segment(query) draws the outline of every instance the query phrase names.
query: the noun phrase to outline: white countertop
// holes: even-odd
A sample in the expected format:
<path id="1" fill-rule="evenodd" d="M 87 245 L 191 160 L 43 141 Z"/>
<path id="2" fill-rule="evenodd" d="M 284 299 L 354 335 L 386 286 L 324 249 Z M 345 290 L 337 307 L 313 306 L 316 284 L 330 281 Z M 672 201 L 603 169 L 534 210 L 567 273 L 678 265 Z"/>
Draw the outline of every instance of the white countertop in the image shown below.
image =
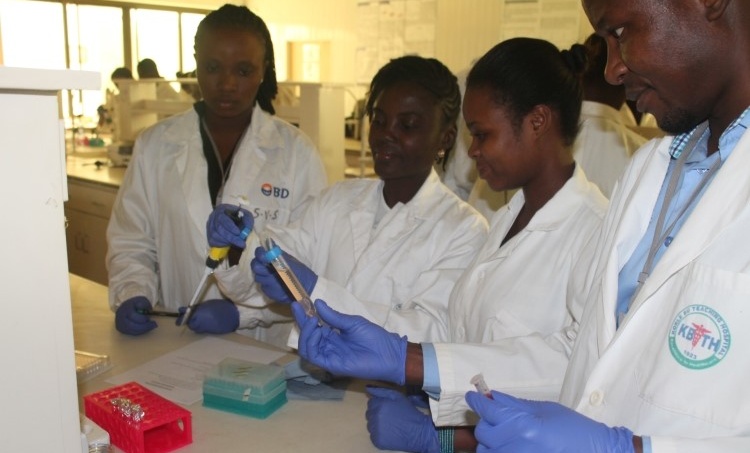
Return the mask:
<path id="1" fill-rule="evenodd" d="M 192 412 L 192 431 L 193 443 L 177 450 L 184 453 L 229 452 L 293 452 L 316 453 L 347 452 L 373 453 L 380 451 L 371 444 L 366 427 L 365 411 L 367 398 L 363 390 L 365 382 L 354 380 L 342 401 L 311 401 L 291 400 L 264 420 L 251 418 L 206 408 L 199 403 L 184 407 Z M 106 287 L 70 274 L 75 348 L 88 352 L 109 355 L 113 368 L 91 380 L 78 384 L 79 404 L 84 396 L 113 386 L 105 381 L 106 377 L 117 375 L 131 368 L 204 337 L 174 325 L 174 318 L 157 318 L 160 327 L 145 335 L 136 338 L 121 334 L 114 329 L 114 314 L 109 310 Z M 220 338 L 263 347 L 270 347 L 238 334 L 227 334 Z"/>
<path id="2" fill-rule="evenodd" d="M 107 158 L 106 149 L 102 148 L 82 148 L 81 151 L 66 156 L 66 172 L 68 177 L 75 179 L 117 188 L 121 185 L 126 168 L 125 166 L 114 167 L 109 165 L 109 159 Z M 95 164 L 99 161 L 100 165 Z"/>

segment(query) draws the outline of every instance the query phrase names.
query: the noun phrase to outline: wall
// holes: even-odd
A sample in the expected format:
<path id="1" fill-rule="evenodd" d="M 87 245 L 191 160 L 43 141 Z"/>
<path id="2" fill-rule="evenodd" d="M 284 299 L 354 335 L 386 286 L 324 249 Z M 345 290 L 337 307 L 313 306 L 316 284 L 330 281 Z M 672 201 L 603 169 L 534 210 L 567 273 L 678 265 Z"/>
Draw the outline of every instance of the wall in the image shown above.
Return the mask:
<path id="1" fill-rule="evenodd" d="M 274 43 L 277 71 L 280 80 L 287 80 L 287 43 L 295 41 L 330 41 L 330 68 L 327 72 L 332 75 L 327 82 L 335 82 L 348 83 L 354 80 L 354 57 L 356 46 L 356 35 L 354 25 L 356 18 L 356 0 L 317 0 L 313 1 L 289 0 L 250 0 L 244 3 L 263 19 L 269 27 Z"/>
<path id="2" fill-rule="evenodd" d="M 244 3 L 264 19 L 271 29 L 277 60 L 277 68 L 281 79 L 286 78 L 286 42 L 298 40 L 331 40 L 332 78 L 327 81 L 348 83 L 356 80 L 355 56 L 357 45 L 357 0 L 318 0 L 314 1 L 292 0 L 249 0 Z M 506 0 L 436 0 L 437 6 L 435 41 L 435 57 L 441 60 L 452 70 L 457 72 L 467 67 L 474 60 L 503 38 L 503 16 Z M 562 8 L 573 7 L 578 10 L 569 12 L 578 22 L 578 41 L 582 42 L 591 30 L 578 1 L 568 2 L 564 0 L 539 0 L 551 3 L 558 1 Z M 563 46 L 571 45 L 573 41 L 557 44 Z"/>
<path id="3" fill-rule="evenodd" d="M 456 73 L 470 66 L 471 62 L 480 56 L 501 40 L 501 20 L 505 2 L 496 0 L 439 0 L 438 5 L 436 31 L 436 57 Z"/>

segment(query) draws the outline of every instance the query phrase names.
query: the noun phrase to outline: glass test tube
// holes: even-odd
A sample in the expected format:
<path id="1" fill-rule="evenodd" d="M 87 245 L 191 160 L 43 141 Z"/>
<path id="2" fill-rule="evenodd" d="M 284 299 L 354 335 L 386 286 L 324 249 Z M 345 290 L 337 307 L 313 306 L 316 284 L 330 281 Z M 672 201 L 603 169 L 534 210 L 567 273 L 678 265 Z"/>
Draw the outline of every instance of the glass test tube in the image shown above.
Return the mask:
<path id="1" fill-rule="evenodd" d="M 318 316 L 309 295 L 287 263 L 279 246 L 269 237 L 261 237 L 261 243 L 266 252 L 266 257 L 271 263 L 277 273 L 295 300 L 302 305 L 308 317 Z"/>

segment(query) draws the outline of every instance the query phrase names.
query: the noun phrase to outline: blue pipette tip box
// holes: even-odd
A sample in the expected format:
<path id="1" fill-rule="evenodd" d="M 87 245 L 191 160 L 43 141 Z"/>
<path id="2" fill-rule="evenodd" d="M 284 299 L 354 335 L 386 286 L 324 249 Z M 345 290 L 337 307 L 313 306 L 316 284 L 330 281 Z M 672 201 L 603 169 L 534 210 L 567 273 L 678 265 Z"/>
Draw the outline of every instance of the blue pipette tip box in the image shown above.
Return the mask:
<path id="1" fill-rule="evenodd" d="M 287 402 L 286 393 L 286 382 L 284 378 L 284 369 L 280 366 L 255 363 L 231 358 L 223 360 L 205 376 L 203 384 L 203 406 L 260 419 L 265 419 Z"/>

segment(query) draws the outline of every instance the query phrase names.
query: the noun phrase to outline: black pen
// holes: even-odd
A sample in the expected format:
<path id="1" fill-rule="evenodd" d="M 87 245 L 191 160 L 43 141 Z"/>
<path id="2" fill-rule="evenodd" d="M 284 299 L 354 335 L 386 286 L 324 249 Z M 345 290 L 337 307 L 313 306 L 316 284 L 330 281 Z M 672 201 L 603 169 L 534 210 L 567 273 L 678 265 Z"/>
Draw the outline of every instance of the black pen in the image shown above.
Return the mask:
<path id="1" fill-rule="evenodd" d="M 155 310 L 143 310 L 139 309 L 135 311 L 140 314 L 152 316 L 154 316 L 175 317 L 175 318 L 180 316 L 180 314 L 176 312 L 172 312 Z"/>

